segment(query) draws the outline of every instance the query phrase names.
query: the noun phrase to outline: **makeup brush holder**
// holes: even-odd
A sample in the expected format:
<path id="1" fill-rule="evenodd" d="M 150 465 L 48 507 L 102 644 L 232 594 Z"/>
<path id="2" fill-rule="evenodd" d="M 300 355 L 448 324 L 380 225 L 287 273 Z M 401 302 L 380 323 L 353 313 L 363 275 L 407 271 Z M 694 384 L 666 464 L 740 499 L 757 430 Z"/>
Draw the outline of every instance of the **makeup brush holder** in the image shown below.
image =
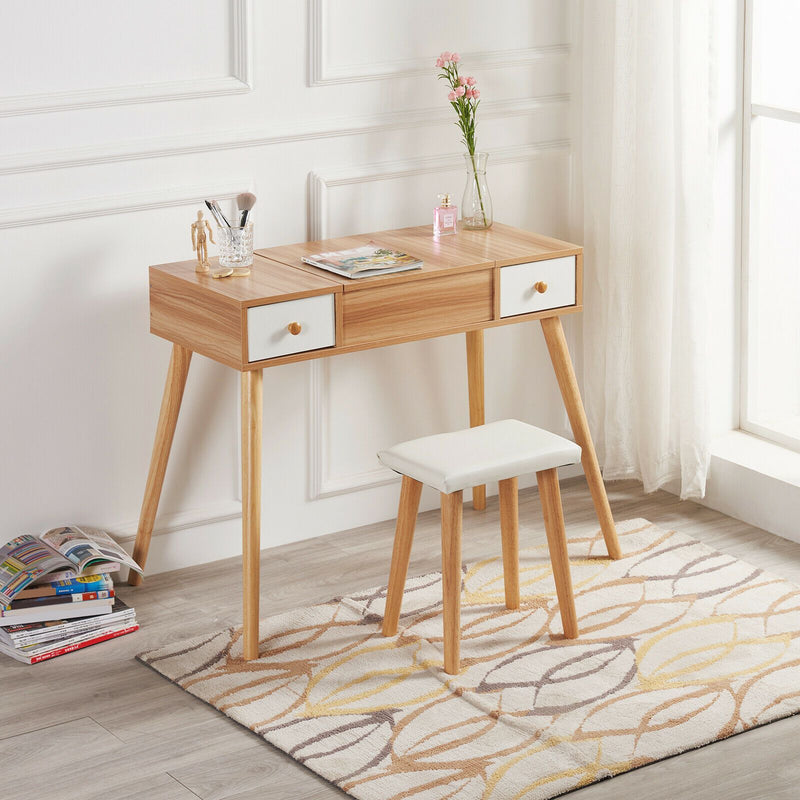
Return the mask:
<path id="1" fill-rule="evenodd" d="M 218 227 L 218 259 L 220 267 L 233 268 L 239 268 L 250 267 L 253 262 L 253 223 L 249 222 L 243 227 Z"/>

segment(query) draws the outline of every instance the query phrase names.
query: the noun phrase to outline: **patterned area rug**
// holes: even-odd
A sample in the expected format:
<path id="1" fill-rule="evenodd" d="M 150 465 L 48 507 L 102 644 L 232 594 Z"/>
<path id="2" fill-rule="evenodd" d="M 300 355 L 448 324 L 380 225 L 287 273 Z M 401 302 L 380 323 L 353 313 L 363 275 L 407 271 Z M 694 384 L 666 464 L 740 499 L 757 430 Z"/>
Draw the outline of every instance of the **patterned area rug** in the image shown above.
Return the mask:
<path id="1" fill-rule="evenodd" d="M 398 637 L 383 639 L 379 632 L 385 596 L 380 588 L 261 621 L 261 658 L 249 663 L 241 661 L 241 630 L 233 629 L 145 653 L 139 658 L 158 672 L 264 738 L 356 798 L 367 800 L 499 800 L 548 798 L 800 711 L 800 588 L 674 531 L 661 530 L 641 518 L 618 526 L 625 559 L 608 561 L 601 536 L 569 540 L 581 637 L 573 641 L 563 639 L 546 547 L 521 553 L 523 607 L 513 612 L 504 609 L 501 563 L 497 558 L 465 567 L 462 615 L 462 673 L 451 677 L 442 671 L 440 574 L 432 574 L 408 581 Z"/>

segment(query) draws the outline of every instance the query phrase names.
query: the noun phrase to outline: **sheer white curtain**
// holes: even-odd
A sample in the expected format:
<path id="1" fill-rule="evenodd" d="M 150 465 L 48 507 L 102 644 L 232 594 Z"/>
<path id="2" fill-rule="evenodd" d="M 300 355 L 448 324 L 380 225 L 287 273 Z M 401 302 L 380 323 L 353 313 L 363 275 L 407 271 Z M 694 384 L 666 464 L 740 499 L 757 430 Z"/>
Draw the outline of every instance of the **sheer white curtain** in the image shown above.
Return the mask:
<path id="1" fill-rule="evenodd" d="M 679 478 L 682 497 L 703 496 L 708 462 L 708 391 L 706 381 L 708 274 L 713 253 L 713 179 L 716 151 L 713 0 L 573 0 L 574 106 L 577 112 L 574 168 L 577 235 L 582 231 L 585 250 L 583 353 L 585 403 L 606 479 L 638 477 L 648 492 Z"/>

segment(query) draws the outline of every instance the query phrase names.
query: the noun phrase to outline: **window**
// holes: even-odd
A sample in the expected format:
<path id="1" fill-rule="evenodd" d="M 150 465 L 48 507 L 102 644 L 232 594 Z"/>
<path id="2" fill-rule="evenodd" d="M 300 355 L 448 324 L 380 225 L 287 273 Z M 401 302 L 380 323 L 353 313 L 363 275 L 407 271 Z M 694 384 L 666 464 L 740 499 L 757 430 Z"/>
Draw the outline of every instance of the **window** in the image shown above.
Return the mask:
<path id="1" fill-rule="evenodd" d="M 796 37 L 800 27 L 800 2 L 796 0 L 745 0 L 742 184 L 742 292 L 743 308 L 742 345 L 741 428 L 800 451 L 800 46 Z"/>

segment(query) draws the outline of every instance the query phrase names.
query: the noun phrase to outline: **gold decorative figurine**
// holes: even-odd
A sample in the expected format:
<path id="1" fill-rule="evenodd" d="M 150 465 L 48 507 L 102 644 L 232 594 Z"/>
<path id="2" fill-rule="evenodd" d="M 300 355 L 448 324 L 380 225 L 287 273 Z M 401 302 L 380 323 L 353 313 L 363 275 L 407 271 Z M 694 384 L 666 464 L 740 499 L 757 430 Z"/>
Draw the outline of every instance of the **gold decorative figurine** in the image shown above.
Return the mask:
<path id="1" fill-rule="evenodd" d="M 210 264 L 208 258 L 206 229 L 208 232 L 208 237 L 212 243 L 216 244 L 213 237 L 213 230 L 208 221 L 205 219 L 202 211 L 197 211 L 197 221 L 192 223 L 191 228 L 192 247 L 197 255 L 196 273 L 206 273 L 210 271 Z"/>

